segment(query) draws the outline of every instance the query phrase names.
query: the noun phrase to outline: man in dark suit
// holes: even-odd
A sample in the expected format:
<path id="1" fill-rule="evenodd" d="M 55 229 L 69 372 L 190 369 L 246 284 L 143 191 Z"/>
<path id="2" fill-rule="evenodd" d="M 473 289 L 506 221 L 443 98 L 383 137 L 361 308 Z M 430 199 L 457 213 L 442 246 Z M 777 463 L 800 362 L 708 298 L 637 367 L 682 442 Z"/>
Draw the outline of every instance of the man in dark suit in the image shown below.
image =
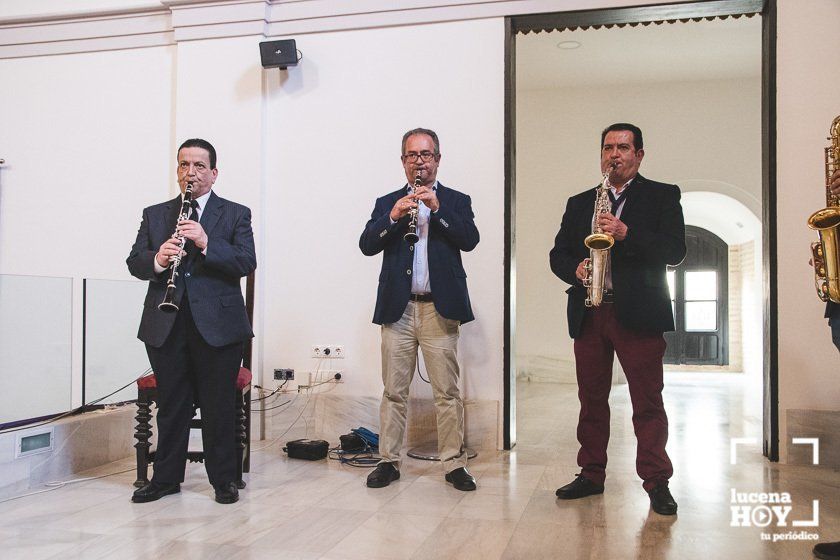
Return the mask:
<path id="1" fill-rule="evenodd" d="M 384 252 L 373 322 L 382 325 L 382 372 L 384 388 L 380 411 L 380 452 L 382 460 L 367 478 L 367 487 L 384 487 L 399 478 L 400 454 L 404 436 L 409 388 L 416 367 L 418 347 L 422 349 L 435 400 L 438 430 L 438 446 L 446 480 L 462 491 L 476 490 L 475 480 L 467 470 L 464 449 L 464 411 L 459 389 L 459 368 L 457 360 L 459 325 L 474 319 L 467 290 L 466 277 L 461 258 L 461 251 L 471 251 L 480 241 L 469 196 L 444 186 L 435 180 L 441 156 L 437 134 L 427 129 L 414 129 L 405 134 L 402 141 L 402 163 L 408 184 L 391 193 L 379 198 L 360 238 L 359 245 L 363 254 L 371 256 Z M 415 244 L 404 239 L 413 209 L 417 212 Z M 412 189 L 419 174 L 419 187 Z"/>
<path id="2" fill-rule="evenodd" d="M 191 216 L 179 221 L 182 205 L 182 194 L 172 200 L 145 209 L 135 242 L 126 261 L 131 275 L 149 282 L 138 337 L 144 343 L 157 380 L 157 413 L 158 441 L 152 481 L 133 493 L 132 502 L 149 502 L 180 491 L 180 483 L 184 480 L 190 422 L 196 397 L 201 408 L 203 446 L 208 476 L 218 503 L 237 502 L 236 470 L 235 409 L 236 380 L 241 362 L 244 341 L 253 336 L 240 287 L 240 279 L 257 268 L 250 209 L 219 197 L 211 189 L 218 175 L 215 150 L 210 143 L 200 139 L 189 139 L 178 150 L 177 178 L 183 194 L 188 183 L 193 184 Z M 173 301 L 178 307 L 177 312 L 165 312 L 158 307 L 164 298 L 172 260 L 181 253 Z M 173 233 L 176 227 L 185 240 L 184 251 Z"/>
<path id="3" fill-rule="evenodd" d="M 686 255 L 684 223 L 679 187 L 648 180 L 637 173 L 644 155 L 642 132 L 637 126 L 619 122 L 602 131 L 601 173 L 611 168 L 605 185 L 610 189 L 611 211 L 599 215 L 596 222 L 602 231 L 613 236 L 615 241 L 607 261 L 603 302 L 598 306 L 586 307 L 587 289 L 583 284 L 589 252 L 583 241 L 593 230 L 593 213 L 597 189 L 590 189 L 570 198 L 550 256 L 551 270 L 570 285 L 567 311 L 570 335 L 573 339 L 581 407 L 577 432 L 581 447 L 577 459 L 582 471 L 573 482 L 557 490 L 560 499 L 573 499 L 603 492 L 610 424 L 609 397 L 614 356 L 618 356 L 626 374 L 633 407 L 633 423 L 638 442 L 636 466 L 655 513 L 674 515 L 678 506 L 667 488 L 673 469 L 665 449 L 668 431 L 667 419 L 662 399 L 663 380 L 664 332 L 675 329 L 666 276 L 666 265 L 678 265 Z"/>

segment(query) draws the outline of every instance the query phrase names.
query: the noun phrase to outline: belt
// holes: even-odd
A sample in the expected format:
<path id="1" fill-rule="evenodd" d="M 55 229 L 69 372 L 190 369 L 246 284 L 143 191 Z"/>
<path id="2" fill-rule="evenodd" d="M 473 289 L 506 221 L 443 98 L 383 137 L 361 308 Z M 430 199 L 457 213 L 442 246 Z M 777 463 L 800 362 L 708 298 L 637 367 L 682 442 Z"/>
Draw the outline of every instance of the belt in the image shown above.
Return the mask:
<path id="1" fill-rule="evenodd" d="M 420 294 L 412 293 L 409 298 L 411 301 L 422 302 L 432 302 L 433 298 L 431 293 L 426 293 Z"/>
<path id="2" fill-rule="evenodd" d="M 604 290 L 602 298 L 602 302 L 605 303 L 613 303 L 614 301 L 614 294 L 613 290 Z"/>

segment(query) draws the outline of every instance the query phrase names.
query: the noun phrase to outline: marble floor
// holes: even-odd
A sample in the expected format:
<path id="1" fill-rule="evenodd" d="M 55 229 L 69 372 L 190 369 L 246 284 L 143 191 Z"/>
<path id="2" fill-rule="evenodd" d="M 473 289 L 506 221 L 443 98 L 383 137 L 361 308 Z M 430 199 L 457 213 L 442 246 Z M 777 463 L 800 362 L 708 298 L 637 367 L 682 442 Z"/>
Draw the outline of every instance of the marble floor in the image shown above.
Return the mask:
<path id="1" fill-rule="evenodd" d="M 612 438 L 605 494 L 571 502 L 557 501 L 553 491 L 575 476 L 577 391 L 573 385 L 518 383 L 518 444 L 513 452 L 481 451 L 469 467 L 478 479 L 478 491 L 464 494 L 445 484 L 438 465 L 411 459 L 404 461 L 401 480 L 384 489 L 367 489 L 363 482 L 368 470 L 343 466 L 334 461 L 313 463 L 286 459 L 278 443 L 256 452 L 240 502 L 226 507 L 215 503 L 201 465 L 191 465 L 181 494 L 146 504 L 130 504 L 133 472 L 68 485 L 56 490 L 0 503 L 0 558 L 26 560 L 79 558 L 296 559 L 523 559 L 808 559 L 814 542 L 790 538 L 818 533 L 823 539 L 840 540 L 840 474 L 833 469 L 776 465 L 764 461 L 758 446 L 739 445 L 736 465 L 730 465 L 730 437 L 760 437 L 760 420 L 747 403 L 754 402 L 737 375 L 668 374 L 665 399 L 672 428 L 668 448 L 676 469 L 670 486 L 679 504 L 679 515 L 666 518 L 649 512 L 649 502 L 634 471 L 635 442 L 626 387 L 616 386 L 613 392 Z M 732 488 L 739 492 L 789 492 L 792 510 L 784 526 L 730 527 Z M 132 468 L 130 459 L 79 475 L 96 476 Z M 812 519 L 812 500 L 819 500 L 819 526 L 794 528 L 792 521 Z"/>

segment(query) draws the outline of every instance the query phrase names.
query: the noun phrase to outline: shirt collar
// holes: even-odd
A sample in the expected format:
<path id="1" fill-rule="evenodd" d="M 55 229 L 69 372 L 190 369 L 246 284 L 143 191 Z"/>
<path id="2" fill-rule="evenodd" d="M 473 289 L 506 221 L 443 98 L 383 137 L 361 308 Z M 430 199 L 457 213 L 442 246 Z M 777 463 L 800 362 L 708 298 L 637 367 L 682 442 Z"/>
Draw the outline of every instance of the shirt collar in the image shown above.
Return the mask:
<path id="1" fill-rule="evenodd" d="M 200 197 L 192 199 L 197 202 L 199 210 L 203 211 L 210 196 L 212 192 L 212 189 Z M 182 202 L 183 200 L 183 193 L 182 195 Z"/>
<path id="2" fill-rule="evenodd" d="M 636 176 L 634 176 L 634 177 L 627 181 L 622 187 L 620 192 L 622 192 L 623 193 L 625 189 L 629 187 L 631 183 L 635 180 Z M 617 195 L 619 194 L 619 190 L 609 182 L 609 178 L 607 181 L 607 185 L 614 194 Z"/>

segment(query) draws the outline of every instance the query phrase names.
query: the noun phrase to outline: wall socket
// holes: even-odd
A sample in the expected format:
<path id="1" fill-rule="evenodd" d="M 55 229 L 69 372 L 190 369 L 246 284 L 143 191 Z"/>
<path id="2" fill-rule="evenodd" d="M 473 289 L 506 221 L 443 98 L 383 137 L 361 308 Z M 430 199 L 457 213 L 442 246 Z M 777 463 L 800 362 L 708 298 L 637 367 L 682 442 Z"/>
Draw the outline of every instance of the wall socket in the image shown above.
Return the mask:
<path id="1" fill-rule="evenodd" d="M 294 369 L 284 368 L 279 369 L 274 369 L 274 379 L 283 381 L 288 380 L 294 380 Z"/>
<path id="2" fill-rule="evenodd" d="M 345 358 L 345 353 L 343 345 L 313 345 L 311 355 L 313 358 L 334 359 L 338 359 Z"/>

